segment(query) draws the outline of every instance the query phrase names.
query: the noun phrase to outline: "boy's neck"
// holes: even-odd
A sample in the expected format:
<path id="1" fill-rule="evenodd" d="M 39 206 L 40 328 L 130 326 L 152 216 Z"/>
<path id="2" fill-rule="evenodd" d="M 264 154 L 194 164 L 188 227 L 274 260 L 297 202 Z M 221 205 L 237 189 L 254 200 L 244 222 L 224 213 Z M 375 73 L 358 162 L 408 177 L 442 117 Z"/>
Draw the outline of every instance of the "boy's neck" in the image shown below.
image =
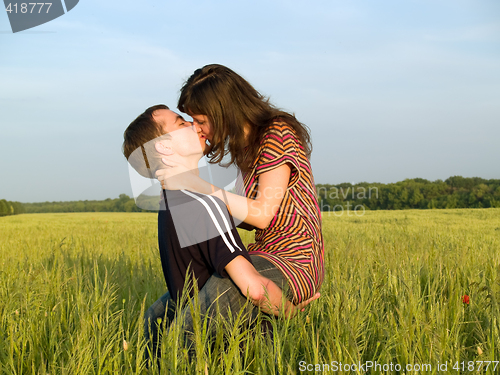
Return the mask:
<path id="1" fill-rule="evenodd" d="M 198 165 L 200 159 L 201 159 L 198 155 L 193 155 L 193 157 L 174 157 L 174 159 L 185 167 L 192 173 L 193 173 L 198 176 L 199 176 L 199 172 Z"/>

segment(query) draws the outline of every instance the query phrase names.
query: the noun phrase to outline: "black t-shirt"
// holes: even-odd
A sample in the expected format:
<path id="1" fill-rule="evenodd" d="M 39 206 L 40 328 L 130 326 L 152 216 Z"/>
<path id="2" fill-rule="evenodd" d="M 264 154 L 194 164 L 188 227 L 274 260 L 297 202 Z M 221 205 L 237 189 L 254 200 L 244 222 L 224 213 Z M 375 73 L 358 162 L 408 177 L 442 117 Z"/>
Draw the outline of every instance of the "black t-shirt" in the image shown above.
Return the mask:
<path id="1" fill-rule="evenodd" d="M 163 271 L 171 297 L 175 300 L 181 296 L 186 280 L 192 280 L 193 274 L 197 281 L 197 286 L 200 290 L 212 274 L 216 273 L 224 277 L 229 277 L 224 269 L 227 264 L 239 255 L 243 256 L 251 262 L 249 255 L 243 244 L 225 204 L 219 198 L 183 190 L 164 190 L 158 217 L 158 233 L 159 247 Z M 189 268 L 190 274 L 185 277 Z"/>

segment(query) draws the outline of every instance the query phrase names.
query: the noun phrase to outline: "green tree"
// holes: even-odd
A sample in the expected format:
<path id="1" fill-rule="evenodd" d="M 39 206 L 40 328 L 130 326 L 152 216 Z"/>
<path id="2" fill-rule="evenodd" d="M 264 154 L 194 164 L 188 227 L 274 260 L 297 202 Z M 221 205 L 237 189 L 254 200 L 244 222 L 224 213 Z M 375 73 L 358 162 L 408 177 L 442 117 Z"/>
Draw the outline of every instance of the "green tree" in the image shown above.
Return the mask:
<path id="1" fill-rule="evenodd" d="M 134 201 L 135 200 L 128 200 L 124 205 L 125 212 L 136 212 L 136 209 L 137 207 Z"/>
<path id="2" fill-rule="evenodd" d="M 419 188 L 417 186 L 412 192 L 409 202 L 411 207 L 414 208 L 418 208 L 421 202 L 423 201 L 424 197 Z"/>
<path id="3" fill-rule="evenodd" d="M 458 195 L 456 194 L 452 194 L 447 197 L 446 208 L 452 209 L 458 207 Z"/>
<path id="4" fill-rule="evenodd" d="M 1 199 L 3 200 L 0 200 L 0 216 L 5 216 L 9 214 L 9 208 L 5 199 Z"/>

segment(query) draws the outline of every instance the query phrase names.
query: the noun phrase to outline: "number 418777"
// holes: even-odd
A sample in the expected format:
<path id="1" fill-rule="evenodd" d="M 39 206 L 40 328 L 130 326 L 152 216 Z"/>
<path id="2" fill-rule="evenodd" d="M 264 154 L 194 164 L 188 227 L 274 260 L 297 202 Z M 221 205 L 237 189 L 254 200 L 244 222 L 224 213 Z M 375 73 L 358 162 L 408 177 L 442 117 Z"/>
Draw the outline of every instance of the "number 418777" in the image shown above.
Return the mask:
<path id="1" fill-rule="evenodd" d="M 38 12 L 36 13 L 41 13 L 43 6 L 47 6 L 46 14 L 47 13 L 48 13 L 50 8 L 52 5 L 52 3 L 22 3 L 20 4 L 19 5 L 19 12 L 22 13 L 32 13 L 37 10 L 36 7 L 38 7 Z M 9 3 L 6 9 L 7 13 L 15 12 L 13 13 L 18 13 L 18 3 L 14 3 L 14 4 Z M 31 9 L 28 8 L 31 7 Z"/>

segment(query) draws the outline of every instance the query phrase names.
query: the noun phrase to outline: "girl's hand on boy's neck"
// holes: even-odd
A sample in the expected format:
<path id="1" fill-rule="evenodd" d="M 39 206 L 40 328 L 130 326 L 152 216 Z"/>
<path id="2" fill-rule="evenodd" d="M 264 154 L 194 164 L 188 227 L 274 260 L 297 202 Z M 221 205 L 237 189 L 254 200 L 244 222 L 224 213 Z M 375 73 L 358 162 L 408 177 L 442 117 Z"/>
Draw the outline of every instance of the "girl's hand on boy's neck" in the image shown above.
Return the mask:
<path id="1" fill-rule="evenodd" d="M 163 169 L 156 171 L 155 175 L 165 189 L 170 190 L 187 190 L 196 191 L 196 189 L 191 188 L 200 180 L 198 168 L 189 168 L 181 162 L 171 157 L 167 158 L 162 158 L 162 162 L 167 166 Z"/>

